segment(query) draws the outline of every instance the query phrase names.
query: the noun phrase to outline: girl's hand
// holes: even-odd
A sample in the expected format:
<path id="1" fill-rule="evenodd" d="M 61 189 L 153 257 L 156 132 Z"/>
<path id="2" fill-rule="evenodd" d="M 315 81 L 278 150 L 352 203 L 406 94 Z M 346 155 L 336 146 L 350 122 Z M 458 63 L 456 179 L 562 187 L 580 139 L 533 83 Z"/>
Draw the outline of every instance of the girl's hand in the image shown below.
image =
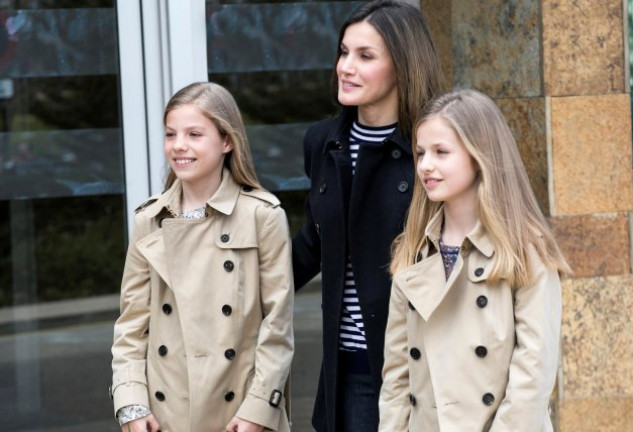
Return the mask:
<path id="1" fill-rule="evenodd" d="M 145 417 L 125 423 L 121 428 L 122 432 L 159 432 L 159 425 L 154 416 L 151 414 Z"/>
<path id="2" fill-rule="evenodd" d="M 261 432 L 265 429 L 263 426 L 239 418 L 235 416 L 231 421 L 226 427 L 226 432 Z"/>

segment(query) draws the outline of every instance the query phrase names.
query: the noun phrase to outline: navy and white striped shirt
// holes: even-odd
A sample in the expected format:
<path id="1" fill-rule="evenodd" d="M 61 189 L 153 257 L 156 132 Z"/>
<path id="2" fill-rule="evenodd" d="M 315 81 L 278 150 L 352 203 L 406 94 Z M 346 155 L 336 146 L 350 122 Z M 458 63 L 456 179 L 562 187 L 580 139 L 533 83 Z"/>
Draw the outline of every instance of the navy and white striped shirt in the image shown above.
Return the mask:
<path id="1" fill-rule="evenodd" d="M 339 350 L 352 351 L 367 350 L 362 312 L 360 308 L 354 274 L 351 261 L 351 257 L 348 256 L 346 264 L 345 279 L 345 284 L 343 296 L 343 305 L 340 323 L 339 342 Z M 395 131 L 397 124 L 379 127 L 372 127 L 362 126 L 355 120 L 350 131 L 349 148 L 352 161 L 353 173 L 355 173 L 360 149 L 365 143 L 376 143 L 381 142 Z"/>

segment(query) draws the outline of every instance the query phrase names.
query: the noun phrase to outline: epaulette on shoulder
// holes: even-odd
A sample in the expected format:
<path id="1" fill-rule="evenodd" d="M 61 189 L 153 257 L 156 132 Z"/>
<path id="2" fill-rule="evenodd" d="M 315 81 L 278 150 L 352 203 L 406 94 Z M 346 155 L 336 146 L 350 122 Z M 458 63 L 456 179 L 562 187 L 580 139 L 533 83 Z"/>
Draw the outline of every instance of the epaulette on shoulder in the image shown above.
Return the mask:
<path id="1" fill-rule="evenodd" d="M 137 214 L 140 212 L 141 212 L 150 205 L 157 201 L 158 199 L 158 194 L 157 196 L 153 196 L 148 199 L 142 204 L 135 209 L 135 214 Z"/>
<path id="2" fill-rule="evenodd" d="M 280 205 L 280 201 L 276 196 L 269 192 L 265 190 L 254 188 L 250 186 L 246 185 L 241 185 L 241 194 L 259 199 L 266 202 L 271 205 L 276 207 Z"/>

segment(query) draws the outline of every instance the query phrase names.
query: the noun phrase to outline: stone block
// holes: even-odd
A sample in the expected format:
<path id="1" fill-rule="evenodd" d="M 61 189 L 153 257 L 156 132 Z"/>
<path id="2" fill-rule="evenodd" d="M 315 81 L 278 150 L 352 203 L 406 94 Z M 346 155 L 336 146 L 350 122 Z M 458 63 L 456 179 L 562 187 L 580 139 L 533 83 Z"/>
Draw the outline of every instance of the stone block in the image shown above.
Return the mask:
<path id="1" fill-rule="evenodd" d="M 631 256 L 629 218 L 626 212 L 611 213 L 551 218 L 549 222 L 560 247 L 574 272 L 573 278 L 583 278 L 601 276 L 623 275 L 631 273 Z"/>
<path id="2" fill-rule="evenodd" d="M 445 89 L 451 89 L 453 84 L 452 73 L 452 37 L 451 14 L 451 2 L 444 0 L 420 0 L 421 10 L 426 14 L 431 30 L 433 39 L 437 49 L 445 80 Z"/>
<path id="3" fill-rule="evenodd" d="M 563 0 L 542 0 L 543 26 L 543 59 L 545 96 L 591 95 L 600 94 L 623 93 L 627 91 L 626 74 L 624 34 L 623 29 L 624 24 L 622 0 L 577 0 L 573 1 Z"/>
<path id="4" fill-rule="evenodd" d="M 509 2 L 505 0 L 488 0 L 484 2 L 474 2 L 470 0 L 452 0 L 452 12 L 453 83 L 455 88 L 473 88 L 481 91 L 494 98 L 542 96 L 542 79 L 540 29 L 540 2 L 535 1 Z"/>
<path id="5" fill-rule="evenodd" d="M 499 99 L 495 101 L 503 113 L 514 135 L 534 192 L 540 207 L 545 215 L 549 215 L 548 184 L 548 169 L 546 131 L 545 98 L 529 98 Z"/>
<path id="6" fill-rule="evenodd" d="M 561 401 L 559 404 L 558 410 L 559 414 L 559 432 L 621 432 L 630 431 L 633 426 L 633 397 L 614 397 L 604 398 L 596 397 Z"/>
<path id="7" fill-rule="evenodd" d="M 633 275 L 600 278 L 574 279 L 563 280 L 562 359 L 562 389 L 559 393 L 559 400 L 591 399 L 602 399 L 626 396 L 633 397 L 633 321 L 631 317 L 633 309 Z M 560 412 L 561 421 L 564 415 Z"/>
<path id="8" fill-rule="evenodd" d="M 633 178 L 631 174 L 632 161 L 630 97 L 626 94 L 550 98 L 550 126 L 553 194 L 549 199 L 554 203 L 552 215 L 573 215 L 625 211 L 633 209 Z"/>

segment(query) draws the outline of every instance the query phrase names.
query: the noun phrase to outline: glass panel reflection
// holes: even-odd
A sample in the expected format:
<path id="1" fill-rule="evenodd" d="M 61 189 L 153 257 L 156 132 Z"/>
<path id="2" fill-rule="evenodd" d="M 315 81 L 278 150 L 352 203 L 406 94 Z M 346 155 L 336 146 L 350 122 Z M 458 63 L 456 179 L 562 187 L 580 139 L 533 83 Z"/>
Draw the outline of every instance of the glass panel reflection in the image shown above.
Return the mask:
<path id="1" fill-rule="evenodd" d="M 125 253 L 126 236 L 123 158 L 121 131 L 115 1 L 111 0 L 37 0 L 8 2 L 0 0 L 0 170 L 0 276 L 0 431 L 49 431 L 68 432 L 84 430 L 120 431 L 113 417 L 107 391 L 111 375 L 109 368 L 112 325 L 117 315 L 118 293 Z"/>

